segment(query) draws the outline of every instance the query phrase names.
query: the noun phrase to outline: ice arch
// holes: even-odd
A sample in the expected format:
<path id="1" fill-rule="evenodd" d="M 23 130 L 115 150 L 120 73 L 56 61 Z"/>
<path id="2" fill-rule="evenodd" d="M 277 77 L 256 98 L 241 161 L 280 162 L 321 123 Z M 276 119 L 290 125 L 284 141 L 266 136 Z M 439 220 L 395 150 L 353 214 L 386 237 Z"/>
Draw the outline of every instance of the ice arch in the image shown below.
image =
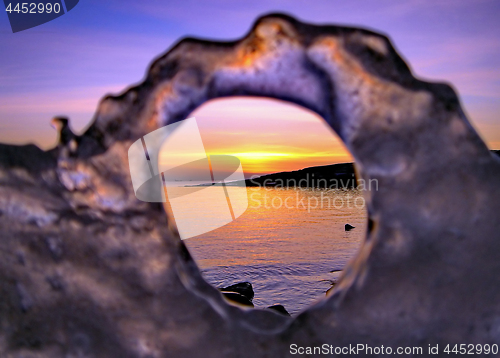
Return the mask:
<path id="1" fill-rule="evenodd" d="M 81 136 L 74 136 L 61 119 L 61 144 L 49 153 L 32 146 L 0 146 L 0 327 L 0 351 L 2 356 L 68 356 L 72 355 L 142 357 L 287 357 L 292 343 L 302 346 L 365 344 L 373 346 L 422 346 L 450 343 L 494 343 L 500 341 L 500 191 L 498 181 L 500 166 L 466 119 L 454 91 L 447 85 L 416 80 L 385 36 L 362 29 L 304 24 L 283 14 L 260 17 L 248 35 L 239 41 L 220 43 L 185 38 L 151 65 L 144 82 L 116 97 L 106 97 L 99 106 L 92 126 Z M 186 118 L 189 112 L 209 99 L 233 95 L 267 96 L 294 102 L 318 113 L 338 133 L 355 158 L 361 178 L 379 180 L 379 189 L 367 198 L 370 223 L 365 242 L 337 288 L 329 297 L 292 320 L 269 311 L 243 310 L 226 304 L 219 293 L 203 280 L 183 244 L 169 228 L 160 205 L 138 202 L 133 194 L 126 157 L 128 146 L 157 127 Z"/>

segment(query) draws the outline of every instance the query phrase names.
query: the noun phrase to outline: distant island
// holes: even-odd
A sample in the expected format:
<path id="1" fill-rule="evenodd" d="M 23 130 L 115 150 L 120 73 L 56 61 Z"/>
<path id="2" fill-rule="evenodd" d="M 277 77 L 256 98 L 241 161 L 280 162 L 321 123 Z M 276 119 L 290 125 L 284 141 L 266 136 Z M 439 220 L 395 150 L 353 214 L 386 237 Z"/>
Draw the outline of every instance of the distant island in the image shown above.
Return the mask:
<path id="1" fill-rule="evenodd" d="M 348 189 L 356 188 L 356 178 L 355 174 L 354 163 L 341 163 L 322 166 L 318 166 L 310 167 L 294 171 L 273 173 L 245 180 L 246 187 L 295 187 L 334 188 L 339 189 L 343 188 Z M 236 182 L 230 182 L 225 185 L 241 185 L 244 183 Z"/>
<path id="2" fill-rule="evenodd" d="M 309 167 L 294 171 L 273 173 L 259 176 L 241 181 L 226 182 L 225 185 L 230 186 L 265 187 L 274 187 L 278 188 L 291 187 L 296 187 L 348 189 L 353 189 L 357 187 L 355 172 L 354 167 L 354 163 L 341 163 L 322 166 Z M 491 152 L 500 157 L 500 150 L 492 150 Z M 218 183 L 214 184 L 209 183 L 196 186 L 202 186 L 221 185 Z"/>

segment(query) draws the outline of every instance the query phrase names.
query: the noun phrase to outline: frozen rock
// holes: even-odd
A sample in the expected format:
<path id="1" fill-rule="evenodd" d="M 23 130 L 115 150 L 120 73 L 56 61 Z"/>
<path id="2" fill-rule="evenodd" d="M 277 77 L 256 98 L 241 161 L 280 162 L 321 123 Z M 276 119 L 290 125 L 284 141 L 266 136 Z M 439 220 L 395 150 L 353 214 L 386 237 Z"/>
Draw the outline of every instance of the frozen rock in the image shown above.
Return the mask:
<path id="1" fill-rule="evenodd" d="M 58 147 L 46 153 L 33 146 L 0 146 L 0 357 L 58 357 L 81 356 L 106 357 L 288 357 L 291 345 L 318 346 L 327 343 L 337 347 L 360 343 L 375 346 L 423 346 L 451 343 L 498 343 L 500 339 L 500 213 L 500 160 L 493 156 L 468 121 L 450 85 L 417 80 L 385 36 L 359 28 L 309 25 L 280 14 L 261 17 L 242 40 L 220 43 L 186 38 L 153 62 L 143 83 L 101 101 L 92 124 L 81 137 L 66 133 Z M 337 285 L 326 298 L 293 319 L 267 310 L 244 309 L 227 304 L 218 290 L 206 282 L 159 204 L 139 202 L 134 195 L 127 162 L 127 150 L 133 142 L 161 126 L 187 118 L 190 112 L 209 99 L 235 95 L 265 96 L 295 102 L 319 114 L 337 132 L 354 157 L 359 178 L 378 180 L 378 190 L 365 193 L 369 219 L 367 236 L 355 258 L 346 266 Z"/>
<path id="2" fill-rule="evenodd" d="M 254 293 L 252 285 L 250 282 L 241 282 L 225 287 L 219 289 L 222 291 L 231 292 L 235 292 L 240 294 L 247 298 L 250 301 L 252 301 L 254 297 Z"/>

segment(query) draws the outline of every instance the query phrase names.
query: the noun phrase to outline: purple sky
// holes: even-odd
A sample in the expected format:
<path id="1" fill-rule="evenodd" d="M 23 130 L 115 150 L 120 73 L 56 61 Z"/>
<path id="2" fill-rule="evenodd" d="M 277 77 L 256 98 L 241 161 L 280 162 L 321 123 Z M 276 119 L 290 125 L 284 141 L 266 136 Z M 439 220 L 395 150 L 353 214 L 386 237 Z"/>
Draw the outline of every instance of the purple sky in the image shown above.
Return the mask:
<path id="1" fill-rule="evenodd" d="M 187 0 L 180 1 L 80 0 L 79 4 L 69 13 L 51 22 L 13 35 L 5 11 L 0 17 L 0 141 L 11 143 L 34 142 L 46 148 L 53 144 L 56 136 L 48 121 L 55 115 L 69 115 L 74 130 L 81 131 L 91 119 L 99 99 L 109 92 L 118 92 L 142 79 L 150 61 L 168 48 L 183 35 L 226 40 L 240 37 L 247 32 L 257 16 L 271 12 L 285 12 L 309 22 L 354 25 L 370 28 L 389 35 L 404 58 L 408 60 L 416 75 L 428 79 L 451 82 L 459 93 L 470 119 L 491 148 L 500 148 L 500 23 L 500 1 L 492 0 L 374 1 L 257 0 L 244 2 L 220 0 L 205 1 Z"/>

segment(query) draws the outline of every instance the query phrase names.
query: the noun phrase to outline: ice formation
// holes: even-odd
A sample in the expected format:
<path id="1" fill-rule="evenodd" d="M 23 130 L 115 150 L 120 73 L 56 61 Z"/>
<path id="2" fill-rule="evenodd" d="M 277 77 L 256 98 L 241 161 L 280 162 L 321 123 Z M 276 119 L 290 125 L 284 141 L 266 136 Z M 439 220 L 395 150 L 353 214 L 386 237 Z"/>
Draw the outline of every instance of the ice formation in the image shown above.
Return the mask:
<path id="1" fill-rule="evenodd" d="M 399 347 L 457 343 L 500 343 L 500 166 L 468 121 L 451 86 L 417 80 L 386 37 L 364 29 L 306 24 L 278 13 L 258 19 L 250 32 L 239 41 L 221 43 L 185 38 L 151 64 L 144 82 L 118 95 L 102 99 L 92 125 L 82 136 L 70 135 L 53 150 L 45 152 L 34 146 L 0 146 L 0 357 L 282 357 L 290 355 L 290 345 L 343 347 L 352 344 Z M 145 203 L 136 199 L 128 169 L 127 150 L 134 141 L 160 127 L 186 118 L 197 107 L 210 99 L 236 95 L 266 96 L 297 103 L 319 114 L 339 135 L 355 158 L 359 177 L 378 180 L 379 190 L 366 193 L 369 223 L 365 241 L 336 286 L 326 298 L 293 319 L 269 310 L 244 309 L 228 305 L 218 290 L 204 281 L 197 267 L 158 203 Z"/>

